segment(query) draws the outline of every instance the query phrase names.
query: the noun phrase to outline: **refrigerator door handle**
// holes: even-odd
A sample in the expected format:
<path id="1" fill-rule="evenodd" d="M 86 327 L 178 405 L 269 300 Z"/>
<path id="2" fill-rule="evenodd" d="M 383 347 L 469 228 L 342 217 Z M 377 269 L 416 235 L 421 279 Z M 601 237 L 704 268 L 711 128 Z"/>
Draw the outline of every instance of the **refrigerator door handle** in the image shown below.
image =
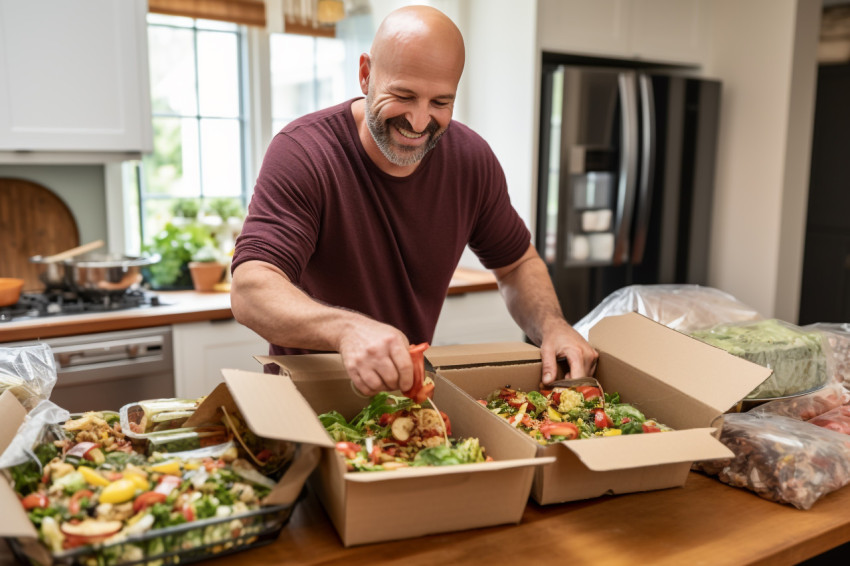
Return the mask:
<path id="1" fill-rule="evenodd" d="M 638 157 L 638 141 L 637 87 L 635 73 L 631 71 L 619 73 L 618 86 L 620 95 L 621 119 L 621 140 L 616 219 L 614 230 L 615 239 L 612 265 L 620 265 L 627 262 L 629 258 L 629 239 L 637 181 Z"/>
<path id="2" fill-rule="evenodd" d="M 636 222 L 632 255 L 632 264 L 637 265 L 642 262 L 645 250 L 649 224 L 654 180 L 653 175 L 653 166 L 655 161 L 656 141 L 655 114 L 655 101 L 651 77 L 641 72 L 638 78 L 640 93 L 641 119 L 642 123 L 641 132 L 642 143 L 641 148 L 640 182 L 637 194 L 637 207 Z"/>

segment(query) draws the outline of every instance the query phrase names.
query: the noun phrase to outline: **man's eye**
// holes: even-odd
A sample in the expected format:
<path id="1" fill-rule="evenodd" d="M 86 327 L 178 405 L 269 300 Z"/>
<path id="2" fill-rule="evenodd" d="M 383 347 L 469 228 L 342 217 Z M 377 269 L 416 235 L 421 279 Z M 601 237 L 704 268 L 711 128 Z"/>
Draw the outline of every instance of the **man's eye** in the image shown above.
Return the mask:
<path id="1" fill-rule="evenodd" d="M 449 106 L 451 102 L 439 101 L 433 101 L 432 103 L 435 107 L 440 108 L 445 108 Z"/>

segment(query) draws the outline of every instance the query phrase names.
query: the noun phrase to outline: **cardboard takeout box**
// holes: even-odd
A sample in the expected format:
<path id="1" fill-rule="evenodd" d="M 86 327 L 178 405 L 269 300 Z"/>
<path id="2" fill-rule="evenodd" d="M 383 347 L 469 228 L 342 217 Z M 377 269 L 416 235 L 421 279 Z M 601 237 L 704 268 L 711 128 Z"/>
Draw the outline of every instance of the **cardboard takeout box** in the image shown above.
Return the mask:
<path id="1" fill-rule="evenodd" d="M 555 457 L 555 462 L 536 469 L 532 494 L 537 503 L 546 504 L 592 498 L 603 495 L 645 491 L 684 485 L 692 462 L 733 457 L 732 452 L 715 438 L 714 431 L 722 425 L 722 415 L 771 375 L 771 370 L 733 356 L 635 313 L 605 318 L 590 330 L 589 341 L 600 353 L 596 376 L 607 393 L 619 392 L 622 402 L 632 404 L 645 414 L 675 429 L 671 432 L 619 436 L 569 441 L 543 446 L 478 404 L 478 412 L 491 416 L 491 426 L 502 428 L 523 438 L 542 457 Z M 504 386 L 530 391 L 539 388 L 541 376 L 540 351 L 535 347 L 521 342 L 435 347 L 428 350 L 428 357 L 439 373 L 473 399 L 484 399 L 492 392 Z"/>
<path id="2" fill-rule="evenodd" d="M 272 394 L 263 386 L 233 390 L 234 395 L 247 418 L 266 416 L 270 427 L 290 427 L 294 440 L 324 447 L 325 451 L 311 483 L 329 515 L 344 545 L 349 546 L 519 522 L 527 503 L 535 468 L 552 460 L 535 458 L 536 448 L 509 430 L 493 426 L 488 413 L 477 410 L 463 393 L 437 375 L 434 403 L 450 417 L 453 436 L 457 438 L 477 437 L 493 462 L 440 467 L 419 467 L 377 472 L 347 472 L 343 457 L 334 449 L 335 445 L 316 416 L 335 409 L 349 420 L 370 402 L 354 394 L 339 354 L 315 354 L 297 356 L 257 357 L 263 363 L 277 363 L 281 369 L 281 376 L 259 375 L 256 379 L 282 383 L 291 389 L 284 395 Z M 281 422 L 277 415 L 286 412 L 290 422 Z M 234 374 L 226 369 L 225 374 L 229 385 Z M 256 406 L 265 406 L 263 411 L 254 410 Z"/>

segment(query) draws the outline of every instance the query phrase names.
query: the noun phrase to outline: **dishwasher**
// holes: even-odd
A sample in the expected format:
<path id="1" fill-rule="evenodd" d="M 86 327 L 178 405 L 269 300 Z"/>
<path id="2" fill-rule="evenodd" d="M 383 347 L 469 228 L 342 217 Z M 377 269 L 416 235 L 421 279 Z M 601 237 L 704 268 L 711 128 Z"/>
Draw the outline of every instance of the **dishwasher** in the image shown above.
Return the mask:
<path id="1" fill-rule="evenodd" d="M 57 380 L 50 397 L 51 401 L 73 413 L 95 410 L 117 410 L 123 405 L 146 399 L 173 397 L 175 392 L 171 326 L 157 327 L 79 335 L 24 342 L 2 343 L 1 347 L 13 347 L 43 344 L 50 346 L 56 364 Z"/>

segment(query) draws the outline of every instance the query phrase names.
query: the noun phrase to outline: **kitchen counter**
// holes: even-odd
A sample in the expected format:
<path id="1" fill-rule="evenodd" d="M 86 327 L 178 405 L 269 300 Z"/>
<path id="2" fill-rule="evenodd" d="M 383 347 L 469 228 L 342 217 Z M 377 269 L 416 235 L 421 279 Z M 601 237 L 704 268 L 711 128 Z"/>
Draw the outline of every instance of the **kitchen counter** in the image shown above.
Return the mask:
<path id="1" fill-rule="evenodd" d="M 529 502 L 519 525 L 508 525 L 349 548 L 344 548 L 318 501 L 311 493 L 297 506 L 290 521 L 276 541 L 268 545 L 206 562 L 211 565 L 344 564 L 351 566 L 382 564 L 425 565 L 471 563 L 523 563 L 535 556 L 552 563 L 606 565 L 687 565 L 795 564 L 850 541 L 850 489 L 839 490 L 818 501 L 808 512 L 765 500 L 747 491 L 734 488 L 693 471 L 684 487 L 650 492 L 597 498 L 593 500 L 544 507 Z M 0 566 L 12 565 L 12 553 L 0 545 Z M 365 518 L 381 529 L 380 517 Z M 409 511 L 415 514 L 415 499 Z"/>
<path id="2" fill-rule="evenodd" d="M 191 291 L 158 292 L 161 305 L 136 308 L 109 312 L 66 315 L 0 323 L 0 343 L 111 331 L 133 329 L 202 321 L 227 319 L 232 318 L 229 292 L 201 293 Z M 449 296 L 475 292 L 497 290 L 496 278 L 488 271 L 459 268 L 452 278 L 448 292 Z"/>

